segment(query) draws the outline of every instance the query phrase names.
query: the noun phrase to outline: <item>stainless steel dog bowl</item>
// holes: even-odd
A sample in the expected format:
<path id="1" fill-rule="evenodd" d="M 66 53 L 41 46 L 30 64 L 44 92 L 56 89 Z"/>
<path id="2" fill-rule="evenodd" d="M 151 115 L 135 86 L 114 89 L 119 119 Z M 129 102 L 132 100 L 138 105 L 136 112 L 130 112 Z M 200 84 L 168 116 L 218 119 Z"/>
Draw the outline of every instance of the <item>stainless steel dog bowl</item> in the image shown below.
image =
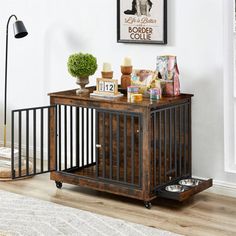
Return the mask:
<path id="1" fill-rule="evenodd" d="M 187 186 L 192 187 L 197 186 L 202 182 L 200 180 L 196 179 L 184 179 L 182 180 L 181 181 L 180 179 L 179 184 L 183 186 Z"/>
<path id="2" fill-rule="evenodd" d="M 180 185 L 170 185 L 166 187 L 165 186 L 165 190 L 169 192 L 176 192 L 177 193 L 184 192 L 185 189 L 184 186 Z"/>

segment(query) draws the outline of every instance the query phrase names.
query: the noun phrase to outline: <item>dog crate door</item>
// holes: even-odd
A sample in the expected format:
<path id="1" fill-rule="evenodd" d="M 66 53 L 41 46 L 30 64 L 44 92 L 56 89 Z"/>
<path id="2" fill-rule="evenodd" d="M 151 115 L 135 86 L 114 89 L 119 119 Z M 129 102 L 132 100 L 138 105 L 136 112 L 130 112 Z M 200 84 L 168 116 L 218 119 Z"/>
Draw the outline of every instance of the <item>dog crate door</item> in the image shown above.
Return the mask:
<path id="1" fill-rule="evenodd" d="M 122 184 L 141 188 L 141 178 L 142 168 L 141 164 L 142 142 L 142 118 L 140 114 L 134 113 L 129 113 L 106 111 L 97 111 L 96 118 L 97 135 L 96 140 L 96 153 L 97 177 L 104 181 L 117 182 Z"/>
<path id="2" fill-rule="evenodd" d="M 56 170 L 56 155 L 57 143 L 56 139 L 57 135 L 57 110 L 56 106 L 43 106 L 45 107 L 30 108 L 26 109 L 14 110 L 12 112 L 11 137 L 11 170 L 13 179 L 19 178 L 23 178 L 29 176 L 33 176 L 39 174 L 45 173 Z"/>

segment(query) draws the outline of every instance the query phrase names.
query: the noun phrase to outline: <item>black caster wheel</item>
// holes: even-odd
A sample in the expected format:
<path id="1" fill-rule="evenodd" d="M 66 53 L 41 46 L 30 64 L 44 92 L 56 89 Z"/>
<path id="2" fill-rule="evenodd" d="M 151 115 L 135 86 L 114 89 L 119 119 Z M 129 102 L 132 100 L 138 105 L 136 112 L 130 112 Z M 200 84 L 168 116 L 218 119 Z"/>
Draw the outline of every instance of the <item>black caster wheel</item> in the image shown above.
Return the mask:
<path id="1" fill-rule="evenodd" d="M 62 183 L 57 181 L 55 181 L 56 187 L 59 189 L 63 188 L 62 187 Z"/>
<path id="2" fill-rule="evenodd" d="M 147 201 L 144 201 L 144 204 L 145 208 L 150 209 L 151 209 L 152 205 L 151 202 Z"/>

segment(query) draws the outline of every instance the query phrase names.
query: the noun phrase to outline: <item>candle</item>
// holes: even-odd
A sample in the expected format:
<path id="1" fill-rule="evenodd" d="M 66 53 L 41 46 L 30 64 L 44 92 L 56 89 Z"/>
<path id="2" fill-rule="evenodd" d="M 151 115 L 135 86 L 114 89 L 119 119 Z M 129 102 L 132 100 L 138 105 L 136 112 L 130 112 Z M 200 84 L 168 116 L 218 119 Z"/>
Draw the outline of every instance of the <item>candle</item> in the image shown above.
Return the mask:
<path id="1" fill-rule="evenodd" d="M 111 72 L 112 71 L 111 66 L 111 64 L 109 63 L 103 63 L 103 72 Z"/>
<path id="2" fill-rule="evenodd" d="M 132 63 L 131 58 L 127 57 L 125 57 L 123 62 L 123 66 L 132 66 Z"/>

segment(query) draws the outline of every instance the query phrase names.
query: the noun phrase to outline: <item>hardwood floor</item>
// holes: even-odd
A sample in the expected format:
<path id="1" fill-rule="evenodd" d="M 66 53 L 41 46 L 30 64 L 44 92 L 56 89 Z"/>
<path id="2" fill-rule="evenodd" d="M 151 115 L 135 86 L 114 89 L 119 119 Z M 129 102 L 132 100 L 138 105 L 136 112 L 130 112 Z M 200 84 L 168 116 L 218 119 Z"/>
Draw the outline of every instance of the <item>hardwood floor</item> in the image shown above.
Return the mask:
<path id="1" fill-rule="evenodd" d="M 56 189 L 54 181 L 50 181 L 48 173 L 43 175 L 34 177 L 30 179 L 14 181 L 15 182 L 0 182 L 0 189 L 53 202 L 67 206 L 81 209 L 96 213 L 126 220 L 132 222 L 143 224 L 149 226 L 158 228 L 185 235 L 198 235 L 196 236 L 212 235 L 216 236 L 221 235 L 236 235 L 236 198 L 230 198 L 205 192 L 197 195 L 193 198 L 184 203 L 180 203 L 173 201 L 161 199 L 157 199 L 152 202 L 153 206 L 151 210 L 144 209 L 143 202 L 123 197 L 82 188 L 76 186 L 64 184 L 62 190 Z"/>

